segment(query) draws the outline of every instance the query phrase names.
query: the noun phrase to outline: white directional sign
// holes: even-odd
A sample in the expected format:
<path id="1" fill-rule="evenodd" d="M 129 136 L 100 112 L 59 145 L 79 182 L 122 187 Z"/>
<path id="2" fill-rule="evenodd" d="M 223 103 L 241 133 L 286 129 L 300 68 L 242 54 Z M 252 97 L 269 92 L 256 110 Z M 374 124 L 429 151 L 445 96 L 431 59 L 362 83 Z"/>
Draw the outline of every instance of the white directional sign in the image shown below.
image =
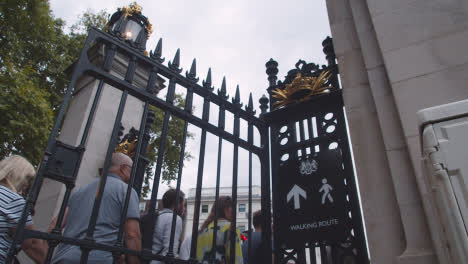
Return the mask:
<path id="1" fill-rule="evenodd" d="M 347 191 L 344 179 L 346 175 L 343 169 L 343 159 L 339 150 L 320 151 L 315 157 L 302 160 L 289 160 L 279 166 L 276 185 L 278 189 L 278 195 L 275 195 L 278 209 L 276 216 L 277 225 L 275 224 L 280 243 L 292 248 L 298 247 L 310 242 L 331 241 L 340 242 L 348 237 L 347 224 L 350 220 L 347 207 Z"/>
<path id="2" fill-rule="evenodd" d="M 305 191 L 303 189 L 296 185 L 294 185 L 287 195 L 287 199 L 288 203 L 293 197 L 294 199 L 294 209 L 300 209 L 300 196 L 301 196 L 305 199 L 307 199 L 307 195 Z"/>

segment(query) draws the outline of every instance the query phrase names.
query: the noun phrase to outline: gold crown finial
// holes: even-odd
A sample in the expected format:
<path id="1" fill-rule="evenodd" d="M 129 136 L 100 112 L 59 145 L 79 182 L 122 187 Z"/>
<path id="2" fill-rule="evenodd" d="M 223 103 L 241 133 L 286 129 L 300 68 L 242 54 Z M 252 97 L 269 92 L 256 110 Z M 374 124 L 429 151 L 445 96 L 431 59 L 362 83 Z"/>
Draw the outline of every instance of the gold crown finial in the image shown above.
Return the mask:
<path id="1" fill-rule="evenodd" d="M 130 157 L 133 158 L 135 155 L 137 143 L 138 142 L 137 139 L 130 141 L 127 139 L 125 139 L 125 140 L 117 145 L 114 151 L 114 153 L 120 152 L 121 153 L 125 154 Z"/>
<path id="2" fill-rule="evenodd" d="M 309 99 L 315 95 L 324 93 L 328 93 L 333 86 L 326 85 L 331 75 L 329 71 L 324 71 L 317 77 L 302 77 L 302 73 L 298 73 L 297 75 L 290 84 L 286 84 L 284 89 L 276 88 L 273 92 L 272 96 L 278 100 L 274 104 L 276 108 L 280 108 L 296 102 L 304 101 Z"/>

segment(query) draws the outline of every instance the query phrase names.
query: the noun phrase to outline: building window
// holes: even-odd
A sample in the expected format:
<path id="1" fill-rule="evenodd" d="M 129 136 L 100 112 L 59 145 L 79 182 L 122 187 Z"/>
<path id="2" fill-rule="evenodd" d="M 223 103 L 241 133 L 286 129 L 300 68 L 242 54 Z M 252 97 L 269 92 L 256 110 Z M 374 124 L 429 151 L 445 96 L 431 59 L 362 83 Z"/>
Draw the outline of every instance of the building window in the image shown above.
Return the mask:
<path id="1" fill-rule="evenodd" d="M 238 226 L 238 228 L 240 232 L 241 233 L 245 231 L 245 226 L 241 225 L 243 226 Z"/>
<path id="2" fill-rule="evenodd" d="M 208 205 L 204 204 L 206 205 L 202 205 L 202 213 L 208 213 Z"/>
<path id="3" fill-rule="evenodd" d="M 239 212 L 241 213 L 245 213 L 246 211 L 246 204 L 239 204 Z"/>

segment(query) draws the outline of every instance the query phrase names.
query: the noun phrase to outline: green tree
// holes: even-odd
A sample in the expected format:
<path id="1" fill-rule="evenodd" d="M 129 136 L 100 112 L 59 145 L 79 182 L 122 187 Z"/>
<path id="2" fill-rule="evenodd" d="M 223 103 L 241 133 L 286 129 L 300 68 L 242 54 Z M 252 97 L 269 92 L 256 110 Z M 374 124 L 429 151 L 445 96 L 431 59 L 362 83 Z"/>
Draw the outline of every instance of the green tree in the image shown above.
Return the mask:
<path id="1" fill-rule="evenodd" d="M 16 69 L 7 61 L 4 66 L 6 68 L 5 73 L 0 75 L 0 122 L 2 125 L 0 132 L 0 155 L 3 157 L 16 153 L 21 154 L 31 161 L 37 161 L 43 152 L 43 147 L 46 143 L 53 123 L 53 113 L 49 103 L 50 92 L 39 88 L 37 80 L 34 75 L 34 71 L 30 66 L 26 66 L 20 70 Z"/>
<path id="2" fill-rule="evenodd" d="M 64 58 L 58 56 L 54 51 L 56 40 L 63 37 L 63 33 L 50 14 L 48 2 L 39 0 L 21 1 L 13 1 L 1 0 L 0 9 L 0 110 L 2 129 L 0 135 L 0 154 L 2 158 L 13 153 L 22 154 L 34 163 L 38 162 L 42 154 L 40 150 L 43 149 L 52 124 L 53 114 L 52 116 L 53 103 L 57 101 L 56 84 L 61 82 L 57 76 L 58 71 L 56 66 L 61 64 Z"/>

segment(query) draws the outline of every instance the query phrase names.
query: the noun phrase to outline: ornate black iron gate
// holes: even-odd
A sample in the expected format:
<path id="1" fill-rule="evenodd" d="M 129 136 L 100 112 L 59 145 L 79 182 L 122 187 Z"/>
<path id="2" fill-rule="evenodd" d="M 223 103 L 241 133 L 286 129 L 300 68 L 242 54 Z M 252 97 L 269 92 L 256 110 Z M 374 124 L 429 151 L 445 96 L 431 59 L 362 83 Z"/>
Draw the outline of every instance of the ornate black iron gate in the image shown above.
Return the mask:
<path id="1" fill-rule="evenodd" d="M 138 256 L 144 262 L 159 260 L 169 263 L 196 263 L 196 255 L 204 161 L 208 132 L 218 137 L 218 152 L 216 190 L 216 201 L 219 196 L 222 141 L 233 143 L 232 199 L 236 205 L 239 159 L 239 147 L 249 152 L 249 201 L 252 201 L 252 154 L 259 157 L 261 169 L 261 205 L 264 218 L 262 241 L 271 241 L 270 139 L 270 127 L 271 135 L 272 180 L 273 184 L 275 233 L 281 234 L 278 224 L 282 220 L 278 214 L 280 203 L 278 185 L 284 182 L 284 177 L 278 174 L 280 167 L 286 160 L 280 158 L 287 152 L 291 160 L 299 160 L 326 152 L 336 143 L 333 148 L 341 150 L 347 201 L 345 210 L 351 214 L 346 223 L 346 237 L 339 243 L 311 239 L 305 244 L 290 249 L 280 244 L 281 236 L 275 235 L 275 263 L 286 263 L 290 260 L 300 263 L 306 263 L 306 253 L 305 248 L 309 248 L 310 259 L 307 263 L 315 263 L 315 248 L 320 248 L 322 263 L 329 263 L 329 254 L 334 263 L 347 263 L 348 258 L 357 263 L 368 263 L 356 189 L 346 135 L 341 94 L 338 88 L 337 69 L 330 39 L 326 52 L 330 66 L 320 69 L 311 64 L 299 63 L 303 67 L 290 72 L 284 83 L 276 82 L 277 64 L 273 61 L 266 63 L 270 83 L 269 92 L 291 82 L 299 72 L 306 76 L 317 76 L 322 70 L 330 70 L 333 74 L 329 83 L 335 88 L 328 94 L 314 97 L 306 102 L 267 113 L 269 99 L 263 97 L 260 101 L 261 116 L 256 118 L 251 95 L 247 105 L 243 110 L 238 89 L 231 103 L 227 100 L 225 80 L 217 93 L 213 93 L 210 70 L 202 86 L 197 83 L 195 59 L 190 69 L 183 77 L 179 65 L 179 51 L 167 66 L 163 65 L 161 40 L 148 57 L 143 53 L 149 29 L 147 20 L 137 10 L 132 17 L 122 13 L 112 16 L 109 34 L 96 29 L 90 31 L 79 59 L 75 65 L 70 85 L 66 94 L 31 191 L 28 197 L 14 240 L 16 245 L 28 238 L 37 238 L 47 240 L 49 247 L 46 263 L 50 263 L 54 250 L 59 243 L 77 245 L 82 249 L 81 263 L 86 263 L 91 250 L 112 251 L 115 263 L 121 254 Z M 126 248 L 123 239 L 125 217 L 127 213 L 132 185 L 140 188 L 143 175 L 141 167 L 146 165 L 144 153 L 146 148 L 145 140 L 139 140 L 136 148 L 133 167 L 121 217 L 121 222 L 116 243 L 112 245 L 96 242 L 93 237 L 112 155 L 117 143 L 120 125 L 128 96 L 133 96 L 145 103 L 138 138 L 143 139 L 151 122 L 150 104 L 164 111 L 159 153 L 164 153 L 169 122 L 172 116 L 184 120 L 184 133 L 177 180 L 177 196 L 180 191 L 188 124 L 201 128 L 199 159 L 191 244 L 191 258 L 187 261 L 176 259 L 173 248 L 177 208 L 173 217 L 169 250 L 166 256 L 151 253 L 151 244 L 138 251 Z M 82 239 L 64 237 L 59 230 L 64 218 L 65 210 L 79 170 L 89 132 L 105 83 L 122 92 L 106 154 L 99 190 L 96 196 L 86 237 Z M 90 76 L 97 79 L 99 83 L 80 143 L 76 146 L 70 146 L 58 141 L 56 137 L 78 80 L 83 76 Z M 45 177 L 63 183 L 66 188 L 55 228 L 50 233 L 25 229 L 26 217 L 34 206 Z M 149 211 L 152 215 L 155 211 L 164 154 L 160 154 L 157 159 L 154 171 L 155 178 L 152 190 Z M 128 59 L 124 75 L 120 77 L 110 71 L 117 55 Z M 138 68 L 150 69 L 145 89 L 139 87 L 133 82 Z M 161 76 L 169 80 L 165 101 L 155 95 L 157 81 Z M 184 110 L 175 106 L 174 101 L 176 85 L 185 89 L 186 93 Z M 127 25 L 136 21 L 147 28 L 130 40 L 126 31 Z M 193 94 L 203 97 L 202 118 L 192 115 Z M 213 103 L 219 107 L 218 125 L 209 122 L 210 107 Z M 90 58 L 91 50 L 97 48 L 104 50 L 103 60 L 98 64 Z M 226 112 L 233 114 L 233 133 L 225 130 Z M 240 119 L 248 123 L 247 140 L 240 138 Z M 260 145 L 254 144 L 253 128 L 259 131 Z M 252 205 L 248 205 L 249 235 L 251 231 Z M 12 246 L 9 252 L 10 257 L 14 255 L 16 247 Z M 271 243 L 266 243 L 266 251 L 271 252 Z M 233 240 L 230 256 L 235 256 Z M 336 127 L 335 132 L 327 132 L 330 126 Z M 290 141 L 285 144 L 280 142 L 284 138 Z M 333 113 L 331 118 L 326 117 L 326 113 Z M 233 211 L 235 224 L 236 210 L 234 206 Z M 304 137 L 307 130 L 310 138 Z M 316 125 L 316 133 L 311 125 Z M 236 238 L 233 232 L 230 239 Z"/>
<path id="2" fill-rule="evenodd" d="M 328 67 L 300 61 L 296 64 L 296 69 L 289 71 L 284 81 L 277 81 L 278 63 L 272 60 L 266 64 L 268 73 L 270 99 L 273 110 L 263 116 L 271 128 L 271 153 L 274 219 L 274 247 L 275 259 L 280 263 L 369 263 L 359 202 L 346 129 L 342 95 L 338 80 L 338 68 L 331 38 L 327 38 L 322 42 L 328 63 Z M 275 105 L 282 106 L 286 104 L 288 107 L 275 109 Z M 312 94 L 312 89 L 318 93 L 308 98 L 304 98 Z"/>

